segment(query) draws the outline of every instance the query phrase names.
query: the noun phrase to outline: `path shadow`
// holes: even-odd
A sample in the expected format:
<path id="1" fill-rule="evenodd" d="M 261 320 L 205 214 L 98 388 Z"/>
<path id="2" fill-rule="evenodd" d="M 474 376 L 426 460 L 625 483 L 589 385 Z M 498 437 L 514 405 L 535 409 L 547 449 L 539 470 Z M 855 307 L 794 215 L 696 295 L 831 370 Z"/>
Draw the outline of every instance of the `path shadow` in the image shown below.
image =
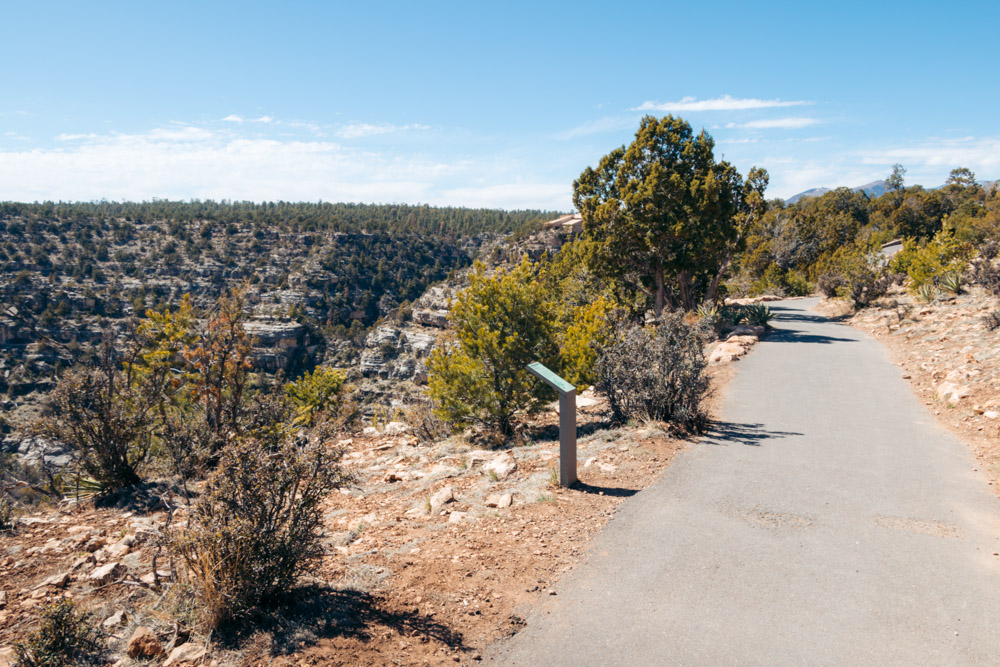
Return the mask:
<path id="1" fill-rule="evenodd" d="M 801 330 L 788 328 L 774 328 L 767 337 L 767 342 L 830 344 L 840 342 L 857 342 L 857 339 L 832 336 L 810 333 L 805 332 Z"/>
<path id="2" fill-rule="evenodd" d="M 850 318 L 850 315 L 836 316 L 826 316 L 804 312 L 800 310 L 792 309 L 778 306 L 771 309 L 774 314 L 774 320 L 779 321 L 817 323 L 832 323 L 839 324 Z"/>
<path id="3" fill-rule="evenodd" d="M 760 446 L 764 441 L 793 436 L 802 436 L 802 433 L 785 431 L 773 431 L 764 428 L 763 424 L 756 424 L 721 421 L 711 421 L 701 436 L 700 443 L 715 445 L 727 445 L 732 443 L 750 446 Z"/>
<path id="4" fill-rule="evenodd" d="M 453 650 L 462 651 L 469 649 L 462 634 L 416 610 L 412 612 L 388 609 L 380 598 L 367 592 L 352 589 L 340 590 L 314 585 L 309 585 L 297 589 L 270 613 L 240 628 L 232 628 L 217 638 L 230 649 L 243 647 L 253 635 L 263 632 L 271 636 L 266 651 L 270 658 L 289 654 L 315 644 L 321 640 L 346 637 L 368 641 L 386 627 L 402 637 L 424 637 L 444 643 Z"/>
<path id="5" fill-rule="evenodd" d="M 609 487 L 593 485 L 582 482 L 578 480 L 569 489 L 589 494 L 623 498 L 631 497 L 637 494 L 639 490 L 619 487 Z"/>

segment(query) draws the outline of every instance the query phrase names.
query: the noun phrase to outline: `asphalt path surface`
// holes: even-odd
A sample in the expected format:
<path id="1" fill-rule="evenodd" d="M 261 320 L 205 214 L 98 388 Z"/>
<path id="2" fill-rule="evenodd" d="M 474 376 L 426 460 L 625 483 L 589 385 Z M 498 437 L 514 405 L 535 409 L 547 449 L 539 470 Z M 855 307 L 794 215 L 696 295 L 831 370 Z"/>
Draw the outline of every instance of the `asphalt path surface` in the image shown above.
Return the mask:
<path id="1" fill-rule="evenodd" d="M 532 612 L 522 632 L 491 647 L 483 659 L 489 664 L 513 665 L 1000 665 L 1000 534 L 1000 506 L 966 446 L 940 427 L 912 392 L 879 343 L 859 331 L 812 314 L 813 299 L 773 303 L 776 331 L 744 358 L 725 393 L 721 415 L 705 438 L 677 456 L 660 481 L 625 502 L 593 544 L 586 561 L 564 577 Z"/>

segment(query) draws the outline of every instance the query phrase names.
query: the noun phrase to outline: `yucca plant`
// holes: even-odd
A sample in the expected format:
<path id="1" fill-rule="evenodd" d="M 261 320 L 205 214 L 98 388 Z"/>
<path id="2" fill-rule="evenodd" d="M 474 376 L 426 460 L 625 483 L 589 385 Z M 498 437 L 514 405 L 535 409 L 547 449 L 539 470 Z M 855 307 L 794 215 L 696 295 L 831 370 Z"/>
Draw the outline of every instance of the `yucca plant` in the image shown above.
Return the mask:
<path id="1" fill-rule="evenodd" d="M 916 288 L 915 293 L 919 300 L 925 303 L 930 303 L 936 299 L 938 294 L 937 288 L 932 283 L 924 283 Z"/>
<path id="2" fill-rule="evenodd" d="M 941 275 L 939 279 L 940 286 L 947 292 L 957 295 L 963 293 L 964 279 L 962 275 L 954 270 Z"/>
<path id="3" fill-rule="evenodd" d="M 748 324 L 756 326 L 768 327 L 770 319 L 773 319 L 773 312 L 769 307 L 761 303 L 759 304 L 754 304 L 743 307 L 744 321 Z"/>

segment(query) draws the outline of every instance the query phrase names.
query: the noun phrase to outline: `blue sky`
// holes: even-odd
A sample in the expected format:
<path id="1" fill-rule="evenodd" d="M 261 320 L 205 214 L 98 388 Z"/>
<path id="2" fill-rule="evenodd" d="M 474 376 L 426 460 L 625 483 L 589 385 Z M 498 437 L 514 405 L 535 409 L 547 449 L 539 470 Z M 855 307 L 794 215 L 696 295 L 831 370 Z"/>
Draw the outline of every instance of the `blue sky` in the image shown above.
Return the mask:
<path id="1" fill-rule="evenodd" d="M 630 140 L 643 113 L 680 115 L 716 139 L 716 151 L 745 171 L 756 164 L 771 172 L 770 196 L 785 197 L 814 186 L 858 185 L 886 176 L 896 161 L 908 168 L 907 182 L 937 186 L 955 166 L 971 167 L 980 179 L 1000 179 L 1000 40 L 996 39 L 1000 3 L 846 2 L 453 3 L 213 2 L 58 2 L 2 0 L 0 12 L 0 201 L 181 198 L 386 202 L 570 210 L 572 180 L 609 150 Z"/>

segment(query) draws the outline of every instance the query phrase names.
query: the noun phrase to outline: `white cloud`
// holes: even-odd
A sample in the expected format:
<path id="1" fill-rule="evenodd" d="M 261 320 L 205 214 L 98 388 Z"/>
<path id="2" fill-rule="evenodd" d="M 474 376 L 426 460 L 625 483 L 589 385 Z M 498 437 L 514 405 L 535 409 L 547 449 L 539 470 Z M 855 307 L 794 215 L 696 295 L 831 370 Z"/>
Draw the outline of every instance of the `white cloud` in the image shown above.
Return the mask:
<path id="1" fill-rule="evenodd" d="M 240 123 L 244 122 L 244 118 L 242 116 L 235 114 L 231 114 L 221 119 L 222 121 Z"/>
<path id="2" fill-rule="evenodd" d="M 87 141 L 73 141 L 50 148 L 13 149 L 0 147 L 0 201 L 67 200 L 148 200 L 153 198 L 311 201 L 402 202 L 465 206 L 566 209 L 569 204 L 569 180 L 561 184 L 514 183 L 524 164 L 502 164 L 488 155 L 471 162 L 465 155 L 447 159 L 419 154 L 392 154 L 363 150 L 331 141 L 239 134 L 236 130 L 214 131 L 191 125 L 152 129 L 143 133 L 86 135 Z"/>
<path id="3" fill-rule="evenodd" d="M 959 138 L 935 138 L 912 146 L 896 147 L 867 153 L 862 157 L 863 164 L 880 165 L 902 164 L 912 171 L 913 167 L 948 169 L 960 167 L 994 171 L 1000 168 L 1000 137 L 984 137 L 978 138 L 970 136 Z M 990 178 L 996 178 L 996 173 L 983 175 Z"/>
<path id="4" fill-rule="evenodd" d="M 353 139 L 371 136 L 411 130 L 427 130 L 431 128 L 427 125 L 415 124 L 404 125 L 384 124 L 354 123 L 342 127 L 335 132 L 336 136 L 345 139 Z"/>
<path id="5" fill-rule="evenodd" d="M 687 96 L 676 102 L 662 102 L 647 101 L 631 110 L 642 111 L 664 111 L 668 112 L 695 111 L 735 111 L 770 108 L 802 106 L 814 104 L 813 101 L 772 99 L 768 100 L 752 98 L 735 98 L 727 94 L 717 98 L 699 100 L 695 97 Z"/>
<path id="6" fill-rule="evenodd" d="M 822 123 L 819 119 L 807 117 L 785 117 L 787 118 L 767 119 L 763 119 L 739 123 L 731 122 L 726 124 L 725 128 L 768 129 L 800 129 Z"/>
<path id="7" fill-rule="evenodd" d="M 73 134 L 61 133 L 54 138 L 58 141 L 73 141 L 97 138 L 98 134 L 93 133 Z"/>
<path id="8" fill-rule="evenodd" d="M 253 121 L 251 122 L 269 124 L 275 122 L 274 118 L 268 115 L 265 115 L 251 120 Z"/>

